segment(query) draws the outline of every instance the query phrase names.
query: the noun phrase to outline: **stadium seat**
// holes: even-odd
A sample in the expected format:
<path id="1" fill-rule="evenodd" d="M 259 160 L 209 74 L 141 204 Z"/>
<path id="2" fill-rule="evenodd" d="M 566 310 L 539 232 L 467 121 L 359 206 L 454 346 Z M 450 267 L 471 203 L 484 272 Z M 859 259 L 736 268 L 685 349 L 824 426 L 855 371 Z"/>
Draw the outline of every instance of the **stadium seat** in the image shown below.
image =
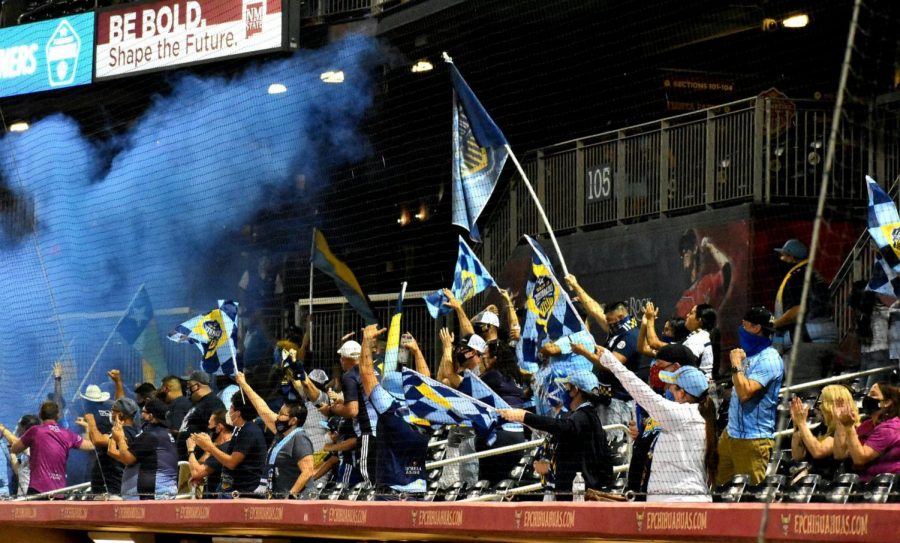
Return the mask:
<path id="1" fill-rule="evenodd" d="M 794 503 L 810 503 L 816 495 L 817 488 L 822 484 L 822 479 L 820 475 L 814 474 L 810 474 L 802 476 L 799 481 L 791 485 L 791 489 L 786 500 Z"/>
<path id="2" fill-rule="evenodd" d="M 880 474 L 868 482 L 866 489 L 863 495 L 863 501 L 870 503 L 887 503 L 891 497 L 896 498 L 896 491 L 892 497 L 892 492 L 897 482 L 897 474 Z"/>
<path id="3" fill-rule="evenodd" d="M 472 498 L 480 496 L 488 492 L 491 486 L 489 481 L 485 480 L 478 480 L 469 490 L 466 495 L 466 498 Z"/>
<path id="4" fill-rule="evenodd" d="M 505 479 L 498 482 L 493 488 L 493 492 L 505 495 L 510 489 L 518 486 L 515 481 L 509 479 Z"/>
<path id="5" fill-rule="evenodd" d="M 859 475 L 851 473 L 846 473 L 836 476 L 829 490 L 825 496 L 827 502 L 837 504 L 847 504 L 856 489 L 858 491 L 859 483 Z"/>
<path id="6" fill-rule="evenodd" d="M 443 501 L 451 502 L 456 501 L 465 489 L 465 483 L 458 481 L 450 486 L 443 494 Z"/>
<path id="7" fill-rule="evenodd" d="M 438 481 L 442 474 L 442 468 L 436 468 L 429 471 L 427 475 L 427 481 Z"/>
<path id="8" fill-rule="evenodd" d="M 353 486 L 346 494 L 344 498 L 349 501 L 359 501 L 360 495 L 363 494 L 367 486 L 365 482 L 360 482 Z"/>
<path id="9" fill-rule="evenodd" d="M 743 474 L 738 474 L 733 476 L 731 480 L 717 490 L 717 494 L 719 495 L 722 502 L 731 503 L 736 503 L 741 502 L 742 496 L 748 485 L 750 479 L 749 475 Z"/>
<path id="10" fill-rule="evenodd" d="M 759 486 L 758 490 L 754 494 L 754 500 L 760 502 L 778 502 L 782 500 L 784 489 L 787 483 L 787 476 L 776 474 L 767 476 L 763 484 Z"/>
<path id="11" fill-rule="evenodd" d="M 320 495 L 320 499 L 329 500 L 340 500 L 345 489 L 343 483 L 338 482 L 331 485 L 324 490 L 322 495 Z"/>

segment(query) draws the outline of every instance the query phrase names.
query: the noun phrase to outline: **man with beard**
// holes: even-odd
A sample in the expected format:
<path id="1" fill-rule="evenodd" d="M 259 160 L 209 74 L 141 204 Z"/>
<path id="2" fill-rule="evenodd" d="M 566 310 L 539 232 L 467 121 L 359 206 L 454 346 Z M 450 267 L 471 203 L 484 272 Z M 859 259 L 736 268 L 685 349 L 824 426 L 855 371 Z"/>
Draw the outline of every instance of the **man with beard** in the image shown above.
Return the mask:
<path id="1" fill-rule="evenodd" d="M 676 316 L 685 317 L 695 305 L 708 304 L 718 310 L 727 296 L 731 285 L 732 273 L 732 266 L 729 258 L 705 237 L 698 242 L 698 237 L 694 228 L 684 231 L 679 241 L 679 248 L 683 272 L 688 286 L 684 291 L 676 305 Z M 708 253 L 715 265 L 715 270 L 704 274 L 703 253 Z"/>

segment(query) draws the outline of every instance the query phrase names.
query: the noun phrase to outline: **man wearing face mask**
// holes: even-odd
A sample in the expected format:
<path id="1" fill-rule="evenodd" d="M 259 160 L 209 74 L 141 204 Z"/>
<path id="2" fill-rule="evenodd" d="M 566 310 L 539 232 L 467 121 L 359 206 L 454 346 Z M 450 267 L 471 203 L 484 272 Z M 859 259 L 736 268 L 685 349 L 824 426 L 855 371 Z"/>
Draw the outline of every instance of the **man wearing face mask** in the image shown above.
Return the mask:
<path id="1" fill-rule="evenodd" d="M 91 475 L 91 493 L 95 495 L 119 495 L 121 491 L 121 485 L 124 465 L 107 454 L 110 437 L 110 433 L 104 433 L 93 414 L 87 413 L 84 417 L 87 427 L 88 436 L 98 452 L 97 461 Z M 118 423 L 122 426 L 125 437 L 127 443 L 131 443 L 139 430 L 134 424 L 133 419 L 140 409 L 136 402 L 128 398 L 120 398 L 113 403 L 110 409 L 110 414 L 105 426 L 111 432 L 113 426 Z"/>
<path id="2" fill-rule="evenodd" d="M 202 484 L 205 478 L 203 498 L 214 498 L 218 496 L 222 470 L 222 464 L 214 457 L 201 449 L 198 450 L 193 438 L 188 438 L 187 445 L 191 475 L 191 482 L 196 485 Z M 234 427 L 227 422 L 227 411 L 222 409 L 214 412 L 209 421 L 208 433 L 214 445 L 223 451 L 228 449 Z"/>
<path id="3" fill-rule="evenodd" d="M 222 401 L 213 394 L 210 385 L 210 376 L 204 371 L 195 371 L 186 378 L 188 394 L 193 405 L 184 417 L 176 439 L 176 443 L 179 460 L 187 461 L 187 451 L 186 442 L 188 437 L 193 434 L 207 431 L 209 418 L 214 412 L 225 407 Z"/>
<path id="4" fill-rule="evenodd" d="M 130 443 L 126 440 L 123 423 L 117 422 L 113 427 L 108 452 L 111 457 L 123 463 L 126 467 L 122 477 L 122 495 L 127 499 L 154 500 L 174 497 L 177 492 L 179 470 L 174 441 L 165 425 L 166 405 L 158 397 L 147 401 L 141 410 L 142 427 Z"/>
<path id="5" fill-rule="evenodd" d="M 157 392 L 157 396 L 165 402 L 168 408 L 166 419 L 167 424 L 172 434 L 176 436 L 187 413 L 193 406 L 191 400 L 183 395 L 182 382 L 178 376 L 172 375 L 168 375 L 161 380 L 161 385 Z"/>
<path id="6" fill-rule="evenodd" d="M 725 484 L 736 474 L 750 474 L 752 484 L 758 484 L 764 479 L 771 450 L 773 446 L 779 393 L 782 385 L 784 369 L 783 361 L 772 345 L 772 336 L 775 330 L 773 315 L 764 307 L 752 307 L 744 316 L 739 331 L 741 348 L 732 350 L 730 356 L 733 387 L 730 400 L 727 429 L 719 437 L 718 451 L 720 459 L 716 484 Z"/>

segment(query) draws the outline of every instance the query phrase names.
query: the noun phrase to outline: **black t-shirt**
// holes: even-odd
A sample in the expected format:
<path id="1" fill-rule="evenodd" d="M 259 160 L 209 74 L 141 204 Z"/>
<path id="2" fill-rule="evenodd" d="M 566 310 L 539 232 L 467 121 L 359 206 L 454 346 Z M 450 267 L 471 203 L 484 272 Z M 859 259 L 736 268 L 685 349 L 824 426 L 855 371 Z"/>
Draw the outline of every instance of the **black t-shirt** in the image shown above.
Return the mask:
<path id="1" fill-rule="evenodd" d="M 188 437 L 194 433 L 206 432 L 209 426 L 209 420 L 214 411 L 225 408 L 221 400 L 211 393 L 194 403 L 185 416 L 180 427 L 176 441 L 178 458 L 187 461 L 187 453 L 186 442 Z"/>
<path id="2" fill-rule="evenodd" d="M 356 421 L 358 425 L 358 436 L 374 434 L 372 422 L 377 416 L 373 414 L 369 403 L 364 392 L 358 366 L 355 366 L 343 375 L 341 380 L 344 399 L 345 404 L 354 401 L 358 402 L 358 413 L 356 417 Z"/>
<path id="3" fill-rule="evenodd" d="M 219 487 L 223 466 L 215 457 L 210 454 L 202 463 L 213 471 L 206 478 L 204 497 L 213 498 L 219 494 Z M 230 447 L 228 442 L 225 442 L 217 448 L 227 453 Z"/>
<path id="4" fill-rule="evenodd" d="M 156 424 L 145 424 L 141 431 L 135 437 L 129 448 L 130 452 L 136 457 L 138 462 L 137 492 L 142 499 L 154 499 L 155 495 L 164 494 L 174 496 L 177 492 L 179 469 L 174 440 L 166 427 Z"/>
<path id="5" fill-rule="evenodd" d="M 168 404 L 168 410 L 166 414 L 166 421 L 169 428 L 176 432 L 180 430 L 183 421 L 186 415 L 194 405 L 189 398 L 185 396 L 178 396 L 172 403 Z"/>
<path id="6" fill-rule="evenodd" d="M 240 492 L 251 492 L 258 488 L 264 478 L 265 470 L 266 442 L 261 428 L 253 423 L 247 423 L 239 428 L 235 428 L 230 444 L 229 454 L 243 453 L 245 459 L 234 469 L 223 468 L 222 477 L 222 489 L 226 491 L 236 490 Z"/>
<path id="7" fill-rule="evenodd" d="M 523 404 L 523 392 L 521 388 L 513 379 L 497 370 L 491 369 L 481 375 L 481 380 L 487 385 L 512 408 L 521 408 Z"/>
<path id="8" fill-rule="evenodd" d="M 831 309 L 829 288 L 820 274 L 814 271 L 811 279 L 806 319 L 819 319 L 831 317 Z M 806 270 L 806 265 L 802 265 L 792 272 L 785 285 L 782 295 L 782 305 L 784 313 L 801 303 L 803 286 Z M 794 331 L 792 324 L 789 331 Z"/>

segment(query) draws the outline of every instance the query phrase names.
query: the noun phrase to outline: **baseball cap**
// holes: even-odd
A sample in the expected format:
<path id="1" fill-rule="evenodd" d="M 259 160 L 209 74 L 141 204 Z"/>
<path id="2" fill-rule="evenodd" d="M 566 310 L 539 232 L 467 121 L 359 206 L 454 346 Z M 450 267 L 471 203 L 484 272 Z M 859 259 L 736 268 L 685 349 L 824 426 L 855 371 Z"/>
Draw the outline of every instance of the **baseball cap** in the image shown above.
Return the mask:
<path id="1" fill-rule="evenodd" d="M 659 376 L 660 380 L 666 383 L 675 384 L 692 396 L 699 398 L 708 391 L 708 380 L 704 373 L 696 367 L 690 366 L 683 366 L 674 372 L 660 371 Z"/>
<path id="2" fill-rule="evenodd" d="M 808 258 L 809 252 L 805 244 L 796 239 L 790 239 L 785 242 L 782 248 L 774 250 L 779 254 L 786 255 L 802 260 Z"/>
<path id="3" fill-rule="evenodd" d="M 598 379 L 591 371 L 582 370 L 571 373 L 568 377 L 557 379 L 557 382 L 562 383 L 568 383 L 583 391 L 590 393 L 595 389 L 599 388 L 600 386 Z"/>
<path id="4" fill-rule="evenodd" d="M 677 363 L 683 366 L 699 366 L 699 359 L 689 348 L 681 344 L 670 344 L 662 347 L 657 353 L 656 358 L 665 362 L 673 363 Z"/>
<path id="5" fill-rule="evenodd" d="M 182 380 L 189 382 L 193 381 L 205 385 L 209 385 L 211 381 L 210 380 L 210 375 L 203 371 L 198 370 L 193 372 L 187 376 L 182 378 Z"/>
<path id="6" fill-rule="evenodd" d="M 112 409 L 120 412 L 127 418 L 133 418 L 139 410 L 140 408 L 136 402 L 129 398 L 120 398 L 113 403 Z"/>
<path id="7" fill-rule="evenodd" d="M 771 312 L 764 307 L 758 306 L 756 307 L 752 307 L 747 311 L 743 317 L 743 320 L 747 321 L 753 324 L 761 325 L 764 330 L 770 332 L 774 331 L 774 325 L 775 319 Z"/>
<path id="8" fill-rule="evenodd" d="M 360 344 L 353 340 L 348 340 L 343 344 L 337 352 L 341 357 L 355 359 L 359 358 L 362 349 Z"/>
<path id="9" fill-rule="evenodd" d="M 143 410 L 152 415 L 159 423 L 164 424 L 166 423 L 166 415 L 168 408 L 164 402 L 157 398 L 153 398 L 144 404 Z"/>
<path id="10" fill-rule="evenodd" d="M 493 326 L 499 328 L 500 325 L 499 321 L 499 317 L 493 312 L 486 309 L 480 313 L 475 316 L 472 322 L 474 324 L 485 324 Z"/>
<path id="11" fill-rule="evenodd" d="M 473 350 L 479 353 L 483 354 L 486 350 L 487 345 L 483 338 L 477 334 L 473 334 L 468 336 L 463 337 L 459 344 L 461 347 Z"/>
<path id="12" fill-rule="evenodd" d="M 323 385 L 328 382 L 329 378 L 327 373 L 323 370 L 318 368 L 313 370 L 308 373 L 309 378 L 315 383 L 319 385 Z"/>

